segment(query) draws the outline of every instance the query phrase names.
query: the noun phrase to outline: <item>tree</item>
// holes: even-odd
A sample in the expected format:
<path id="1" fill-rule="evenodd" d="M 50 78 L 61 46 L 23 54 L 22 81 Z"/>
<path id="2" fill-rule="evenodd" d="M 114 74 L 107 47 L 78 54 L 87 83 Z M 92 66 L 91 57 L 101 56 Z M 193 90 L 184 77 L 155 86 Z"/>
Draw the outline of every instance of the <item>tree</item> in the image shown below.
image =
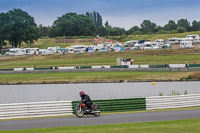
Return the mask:
<path id="1" fill-rule="evenodd" d="M 194 20 L 192 23 L 191 30 L 194 31 L 200 31 L 200 21 L 198 21 L 198 22 Z"/>
<path id="2" fill-rule="evenodd" d="M 38 31 L 37 26 L 35 22 L 33 17 L 30 16 L 27 12 L 23 11 L 20 9 L 12 9 L 14 10 L 10 10 L 8 13 L 10 17 L 11 23 L 10 22 L 11 30 L 10 36 L 9 38 L 9 42 L 13 45 L 11 46 L 17 47 L 19 45 L 20 48 L 23 41 L 24 42 L 29 45 L 31 45 L 35 42 L 33 41 L 38 39 Z"/>
<path id="3" fill-rule="evenodd" d="M 187 30 L 185 31 L 190 31 L 190 22 L 186 19 L 182 19 L 178 20 L 178 26 L 179 28 L 183 28 Z"/>
<path id="4" fill-rule="evenodd" d="M 141 25 L 141 31 L 144 33 L 152 33 L 156 31 L 156 24 L 151 22 L 152 21 L 146 20 L 145 19 Z"/>
<path id="5" fill-rule="evenodd" d="M 170 20 L 169 19 L 168 25 L 167 23 L 164 27 L 164 29 L 169 31 L 173 30 L 177 30 L 178 26 L 175 22 L 176 21 Z"/>
<path id="6" fill-rule="evenodd" d="M 90 17 L 90 18 L 94 23 L 97 28 L 100 27 L 102 27 L 103 22 L 102 21 L 102 16 L 97 12 L 93 11 L 93 13 L 86 12 L 86 16 Z"/>
<path id="7" fill-rule="evenodd" d="M 94 35 L 95 31 L 95 26 L 93 21 L 87 16 L 83 15 L 79 15 L 75 13 L 68 13 L 62 16 L 63 17 L 58 17 L 56 21 L 54 21 L 54 23 L 52 27 L 55 34 L 55 36 L 64 36 L 62 35 L 69 36 L 89 36 Z"/>
<path id="8" fill-rule="evenodd" d="M 39 25 L 38 27 L 38 31 L 39 31 L 38 35 L 39 39 L 41 37 L 49 36 L 50 28 L 51 27 L 42 26 L 44 25 Z"/>
<path id="9" fill-rule="evenodd" d="M 5 44 L 5 40 L 8 40 L 10 33 L 10 28 L 11 30 L 10 21 L 11 23 L 10 18 L 8 14 L 9 13 L 0 13 L 0 49 L 2 52 L 3 47 L 6 43 Z"/>
<path id="10" fill-rule="evenodd" d="M 129 35 L 137 33 L 139 30 L 140 32 L 140 28 L 137 26 L 135 26 L 133 27 L 126 32 L 127 35 Z"/>

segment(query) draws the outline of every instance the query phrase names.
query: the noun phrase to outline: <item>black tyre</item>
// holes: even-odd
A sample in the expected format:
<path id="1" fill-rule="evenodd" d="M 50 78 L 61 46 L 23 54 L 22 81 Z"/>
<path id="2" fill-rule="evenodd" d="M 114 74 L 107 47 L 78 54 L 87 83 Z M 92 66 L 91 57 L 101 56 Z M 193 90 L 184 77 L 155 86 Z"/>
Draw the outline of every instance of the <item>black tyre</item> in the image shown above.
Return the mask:
<path id="1" fill-rule="evenodd" d="M 84 115 L 84 110 L 79 108 L 80 107 L 76 107 L 75 110 L 75 114 L 78 118 L 82 118 Z"/>
<path id="2" fill-rule="evenodd" d="M 94 113 L 95 118 L 96 117 L 99 117 L 100 115 L 100 110 L 100 109 L 98 105 L 93 105 L 93 111 L 96 112 L 94 111 L 99 111 L 99 112 Z"/>

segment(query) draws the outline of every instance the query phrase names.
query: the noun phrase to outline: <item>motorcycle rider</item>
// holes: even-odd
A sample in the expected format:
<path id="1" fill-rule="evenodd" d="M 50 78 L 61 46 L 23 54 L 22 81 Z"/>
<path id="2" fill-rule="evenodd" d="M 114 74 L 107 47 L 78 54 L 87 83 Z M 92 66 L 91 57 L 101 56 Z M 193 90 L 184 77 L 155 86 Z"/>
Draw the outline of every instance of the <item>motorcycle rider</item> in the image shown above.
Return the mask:
<path id="1" fill-rule="evenodd" d="M 89 96 L 87 94 L 86 95 L 84 91 L 80 91 L 79 93 L 81 98 L 81 102 L 84 103 L 89 110 L 91 113 L 92 111 L 92 105 L 93 103 Z"/>

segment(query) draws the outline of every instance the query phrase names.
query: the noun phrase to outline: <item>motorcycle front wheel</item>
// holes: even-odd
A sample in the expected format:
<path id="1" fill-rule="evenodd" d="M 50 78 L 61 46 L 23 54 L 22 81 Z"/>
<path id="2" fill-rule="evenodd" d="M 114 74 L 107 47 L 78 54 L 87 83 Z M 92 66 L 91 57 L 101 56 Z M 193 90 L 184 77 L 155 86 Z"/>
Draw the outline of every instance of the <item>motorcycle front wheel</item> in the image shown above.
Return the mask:
<path id="1" fill-rule="evenodd" d="M 78 118 L 82 118 L 84 115 L 84 110 L 78 107 L 76 107 L 75 110 L 75 114 Z"/>

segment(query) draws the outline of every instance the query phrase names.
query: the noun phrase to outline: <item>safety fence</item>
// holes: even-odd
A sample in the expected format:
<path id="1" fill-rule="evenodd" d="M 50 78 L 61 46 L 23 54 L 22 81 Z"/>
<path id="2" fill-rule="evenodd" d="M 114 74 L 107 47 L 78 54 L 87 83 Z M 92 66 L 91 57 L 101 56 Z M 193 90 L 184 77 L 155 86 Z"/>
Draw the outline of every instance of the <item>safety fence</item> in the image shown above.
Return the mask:
<path id="1" fill-rule="evenodd" d="M 146 97 L 146 109 L 148 110 L 163 109 L 178 108 L 187 107 L 200 106 L 200 94 L 192 94 L 188 95 L 184 95 L 170 96 L 160 96 Z"/>
<path id="2" fill-rule="evenodd" d="M 93 102 L 94 104 L 98 104 L 100 107 L 100 111 L 103 112 L 120 112 L 135 111 L 146 110 L 167 109 L 174 108 L 191 107 L 200 106 L 200 94 L 192 94 L 188 95 L 166 96 L 155 96 L 143 98 L 134 98 L 122 99 L 100 100 L 94 100 Z M 26 103 L 4 104 L 0 104 L 0 119 L 8 119 L 25 118 L 42 117 L 57 116 L 61 116 L 72 115 L 74 112 L 76 105 L 79 101 L 51 101 L 49 102 L 38 102 Z"/>
<path id="3" fill-rule="evenodd" d="M 103 100 L 94 100 L 93 102 L 94 104 L 98 104 L 100 107 L 101 112 L 116 112 L 131 111 L 146 110 L 146 103 L 145 98 L 133 98 L 129 99 L 119 99 Z M 72 102 L 73 108 L 74 111 L 75 109 L 76 105 L 78 102 L 79 101 L 74 101 Z"/>
<path id="4" fill-rule="evenodd" d="M 86 69 L 89 70 L 102 69 L 100 70 L 107 69 L 146 69 L 144 68 L 148 69 L 149 68 L 150 70 L 159 69 L 167 69 L 171 70 L 169 69 L 184 68 L 200 68 L 200 64 L 159 64 L 157 65 L 121 65 L 111 66 L 107 65 L 99 66 L 80 66 L 64 67 L 60 67 L 38 68 L 22 68 L 6 69 L 0 69 L 0 73 L 2 71 L 33 71 L 37 70 L 35 71 L 41 70 L 39 71 L 43 71 L 47 70 L 45 71 L 66 70 L 82 70 Z"/>
<path id="5" fill-rule="evenodd" d="M 40 102 L 24 103 L 6 104 L 0 104 L 0 119 L 10 119 L 23 118 L 40 117 L 57 116 L 68 115 L 72 115 L 72 102 L 70 101 L 54 101 L 50 102 Z"/>

